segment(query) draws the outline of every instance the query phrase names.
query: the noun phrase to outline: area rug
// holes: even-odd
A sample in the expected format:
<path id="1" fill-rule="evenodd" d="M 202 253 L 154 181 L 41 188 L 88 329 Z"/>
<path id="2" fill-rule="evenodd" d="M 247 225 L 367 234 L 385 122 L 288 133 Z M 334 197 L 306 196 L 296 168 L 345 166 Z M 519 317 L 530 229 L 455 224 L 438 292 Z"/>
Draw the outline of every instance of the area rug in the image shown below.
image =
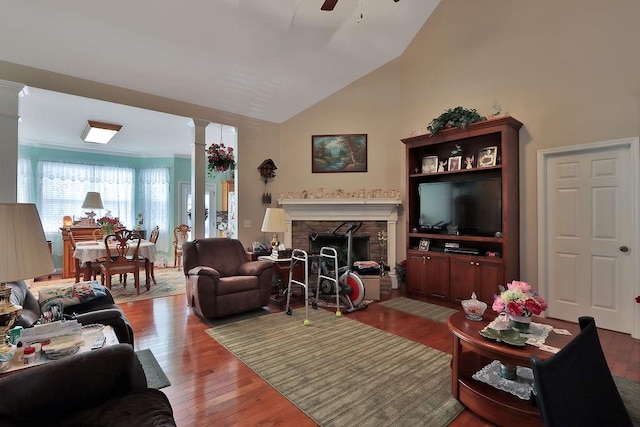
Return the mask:
<path id="1" fill-rule="evenodd" d="M 383 306 L 408 313 L 417 316 L 440 322 L 445 322 L 450 315 L 457 312 L 457 310 L 421 301 L 403 297 L 400 297 L 379 303 Z"/>
<path id="2" fill-rule="evenodd" d="M 135 352 L 142 365 L 147 380 L 147 384 L 149 388 L 159 389 L 172 385 L 150 349 L 145 349 Z"/>
<path id="3" fill-rule="evenodd" d="M 133 284 L 133 277 L 129 275 L 126 288 L 114 276 L 112 284 L 111 292 L 116 303 L 120 303 L 176 295 L 183 294 L 186 292 L 185 287 L 185 277 L 183 271 L 171 268 L 155 268 L 154 275 L 158 284 L 151 283 L 151 288 L 147 292 L 145 283 L 146 277 L 143 269 L 140 275 L 140 295 L 136 295 L 136 290 Z M 74 278 L 32 282 L 30 286 L 31 291 L 38 298 L 38 288 L 52 286 L 60 286 L 74 283 Z"/>
<path id="4" fill-rule="evenodd" d="M 295 310 L 291 317 L 282 312 L 222 325 L 205 331 L 321 426 L 365 425 L 378 426 L 413 426 L 420 425 L 445 426 L 462 411 L 464 407 L 451 395 L 450 355 L 345 317 L 336 317 L 334 313 L 321 309 L 310 313 L 311 326 L 303 326 L 304 310 Z"/>
<path id="5" fill-rule="evenodd" d="M 626 378 L 614 376 L 613 378 L 634 426 L 640 426 L 640 399 L 637 398 L 640 396 L 640 383 L 631 380 Z"/>
<path id="6" fill-rule="evenodd" d="M 217 319 L 205 319 L 208 324 L 213 327 L 248 319 L 262 316 L 267 315 L 272 313 L 267 307 L 263 307 L 258 309 L 252 310 L 245 312 L 232 315 Z"/>

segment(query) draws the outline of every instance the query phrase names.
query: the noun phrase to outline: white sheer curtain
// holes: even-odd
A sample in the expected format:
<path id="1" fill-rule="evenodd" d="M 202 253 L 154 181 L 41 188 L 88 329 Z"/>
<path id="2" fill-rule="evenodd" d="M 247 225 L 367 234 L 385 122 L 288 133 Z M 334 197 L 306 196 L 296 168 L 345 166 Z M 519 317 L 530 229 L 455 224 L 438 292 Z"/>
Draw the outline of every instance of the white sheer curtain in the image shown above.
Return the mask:
<path id="1" fill-rule="evenodd" d="M 170 218 L 169 203 L 170 173 L 168 168 L 149 168 L 140 170 L 139 189 L 139 194 L 145 223 L 145 227 L 148 236 L 153 228 L 157 225 L 160 231 L 159 237 L 156 246 L 157 250 L 163 252 L 167 252 L 169 248 L 169 244 L 172 240 L 172 232 L 169 228 L 169 216 Z"/>
<path id="2" fill-rule="evenodd" d="M 31 159 L 22 157 L 18 159 L 17 193 L 17 202 L 22 203 L 34 203 L 35 201 L 33 197 L 32 184 L 32 168 Z"/>
<path id="3" fill-rule="evenodd" d="M 37 182 L 39 188 L 37 205 L 39 209 L 43 227 L 48 240 L 52 240 L 55 255 L 61 255 L 62 249 L 60 228 L 64 216 L 68 215 L 77 218 L 84 216 L 84 211 L 81 207 L 87 191 L 95 191 L 100 192 L 105 209 L 97 212 L 96 218 L 102 216 L 109 210 L 114 217 L 119 217 L 121 221 L 126 227 L 131 228 L 135 226 L 134 201 L 135 172 L 133 168 L 123 167 L 79 164 L 58 162 L 40 161 L 38 165 Z"/>

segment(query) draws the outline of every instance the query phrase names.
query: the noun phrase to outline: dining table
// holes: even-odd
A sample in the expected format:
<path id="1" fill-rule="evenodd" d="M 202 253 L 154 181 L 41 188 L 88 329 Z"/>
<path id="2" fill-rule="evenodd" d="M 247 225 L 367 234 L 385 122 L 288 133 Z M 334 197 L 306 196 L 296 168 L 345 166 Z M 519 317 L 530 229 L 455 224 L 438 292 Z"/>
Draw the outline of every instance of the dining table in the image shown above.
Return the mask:
<path id="1" fill-rule="evenodd" d="M 73 256 L 79 260 L 81 266 L 84 266 L 84 280 L 91 280 L 91 263 L 107 257 L 108 255 L 104 240 L 98 240 L 96 241 L 85 241 L 77 242 Z M 156 247 L 155 243 L 142 239 L 138 251 L 139 257 L 143 257 L 145 261 L 146 289 L 149 290 L 151 282 L 150 268 L 150 264 L 155 261 L 156 255 Z"/>

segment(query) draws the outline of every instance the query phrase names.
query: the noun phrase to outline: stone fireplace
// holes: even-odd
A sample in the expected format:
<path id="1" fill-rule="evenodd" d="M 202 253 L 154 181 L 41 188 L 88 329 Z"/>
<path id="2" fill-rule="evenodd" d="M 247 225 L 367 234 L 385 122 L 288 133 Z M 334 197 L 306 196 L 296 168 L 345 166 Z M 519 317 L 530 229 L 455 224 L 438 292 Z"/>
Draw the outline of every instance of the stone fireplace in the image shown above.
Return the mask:
<path id="1" fill-rule="evenodd" d="M 379 261 L 383 258 L 386 265 L 390 267 L 389 275 L 391 279 L 391 285 L 393 289 L 397 289 L 397 281 L 395 272 L 396 258 L 396 230 L 398 213 L 399 199 L 372 198 L 321 199 L 280 199 L 279 203 L 284 208 L 287 225 L 287 231 L 284 236 L 284 243 L 287 248 L 297 248 L 313 253 L 310 236 L 315 236 L 327 238 L 331 236 L 334 229 L 344 221 L 362 221 L 363 225 L 354 236 L 359 241 L 353 245 L 359 245 L 357 258 L 366 256 L 370 260 Z M 386 231 L 387 240 L 384 246 L 380 244 L 379 231 Z M 340 230 L 344 236 L 347 225 Z"/>

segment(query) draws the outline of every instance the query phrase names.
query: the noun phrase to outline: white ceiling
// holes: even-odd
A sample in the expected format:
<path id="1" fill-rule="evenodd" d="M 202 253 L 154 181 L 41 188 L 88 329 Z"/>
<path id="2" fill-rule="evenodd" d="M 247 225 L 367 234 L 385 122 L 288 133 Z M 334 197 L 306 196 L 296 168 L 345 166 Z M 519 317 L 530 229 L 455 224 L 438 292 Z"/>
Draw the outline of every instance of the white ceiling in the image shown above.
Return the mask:
<path id="1" fill-rule="evenodd" d="M 185 0 L 181 1 L 155 0 L 92 2 L 73 0 L 36 0 L 24 1 L 0 0 L 0 59 L 6 61 L 60 73 L 274 122 L 281 123 L 401 54 L 432 12 L 440 0 L 339 0 L 333 11 L 320 11 L 323 0 Z M 97 116 L 107 113 L 86 99 L 75 125 L 68 123 L 66 131 L 52 131 L 37 123 L 27 123 L 30 106 L 21 107 L 25 128 L 33 126 L 43 130 L 29 130 L 28 140 L 46 142 L 52 134 L 63 143 L 70 144 L 80 133 L 87 119 L 118 122 L 118 114 L 112 111 L 110 118 Z M 144 130 L 128 125 L 131 135 L 141 139 L 131 140 L 122 135 L 123 149 L 136 145 L 139 151 L 151 142 L 158 144 Z M 80 101 L 65 97 L 54 103 L 56 112 L 65 113 L 70 122 L 75 107 L 61 105 Z M 167 115 L 152 117 L 149 122 L 163 121 Z M 40 91 L 32 91 L 35 105 Z M 128 109 L 121 114 L 132 114 L 132 110 Z M 44 110 L 44 115 L 51 115 L 51 110 Z"/>

